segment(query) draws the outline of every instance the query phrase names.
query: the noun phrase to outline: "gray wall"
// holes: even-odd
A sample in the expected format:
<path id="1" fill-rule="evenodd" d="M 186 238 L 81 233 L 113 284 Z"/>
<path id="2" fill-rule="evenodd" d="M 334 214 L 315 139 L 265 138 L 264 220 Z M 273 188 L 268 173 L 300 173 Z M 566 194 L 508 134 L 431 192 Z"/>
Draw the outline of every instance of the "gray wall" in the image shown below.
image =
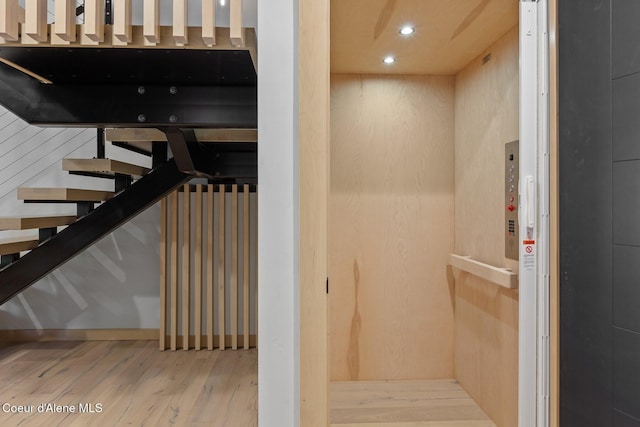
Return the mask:
<path id="1" fill-rule="evenodd" d="M 563 427 L 640 426 L 640 224 L 640 46 L 640 2 L 632 0 L 616 0 L 611 2 L 575 0 L 559 2 L 560 102 L 560 185 L 561 312 L 560 423 Z"/>
<path id="2" fill-rule="evenodd" d="M 154 206 L 97 243 L 17 297 L 0 307 L 0 329 L 125 328 L 157 328 L 159 319 L 159 207 Z M 74 213 L 74 205 L 43 205 L 25 204 L 16 199 L 16 188 L 20 186 L 66 186 L 80 188 L 111 189 L 113 181 L 69 175 L 61 170 L 61 159 L 65 157 L 92 158 L 95 154 L 95 129 L 38 128 L 27 124 L 0 106 L 0 215 L 5 216 L 20 214 L 33 215 Z M 149 159 L 108 146 L 108 156 L 148 165 Z M 34 233 L 2 231 L 0 237 Z"/>

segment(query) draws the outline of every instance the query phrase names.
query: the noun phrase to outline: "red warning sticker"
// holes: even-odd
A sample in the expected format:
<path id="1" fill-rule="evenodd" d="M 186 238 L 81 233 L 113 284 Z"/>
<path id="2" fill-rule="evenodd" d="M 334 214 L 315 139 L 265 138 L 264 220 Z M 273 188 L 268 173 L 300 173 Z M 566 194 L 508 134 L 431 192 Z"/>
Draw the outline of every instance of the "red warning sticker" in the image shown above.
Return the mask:
<path id="1" fill-rule="evenodd" d="M 521 258 L 522 264 L 523 269 L 529 271 L 535 270 L 536 261 L 535 250 L 535 240 L 523 240 L 523 248 L 524 250 Z"/>

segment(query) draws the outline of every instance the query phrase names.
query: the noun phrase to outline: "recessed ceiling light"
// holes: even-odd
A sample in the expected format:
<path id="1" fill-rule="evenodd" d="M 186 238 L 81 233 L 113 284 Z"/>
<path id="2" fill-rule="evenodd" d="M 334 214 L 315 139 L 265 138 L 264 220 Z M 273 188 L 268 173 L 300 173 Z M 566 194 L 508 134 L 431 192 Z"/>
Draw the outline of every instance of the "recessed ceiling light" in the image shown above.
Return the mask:
<path id="1" fill-rule="evenodd" d="M 384 58 L 383 61 L 386 64 L 392 64 L 396 61 L 394 57 L 392 56 L 388 56 Z"/>
<path id="2" fill-rule="evenodd" d="M 399 32 L 403 35 L 409 35 L 415 32 L 415 28 L 414 27 L 409 25 L 406 25 L 402 27 Z"/>

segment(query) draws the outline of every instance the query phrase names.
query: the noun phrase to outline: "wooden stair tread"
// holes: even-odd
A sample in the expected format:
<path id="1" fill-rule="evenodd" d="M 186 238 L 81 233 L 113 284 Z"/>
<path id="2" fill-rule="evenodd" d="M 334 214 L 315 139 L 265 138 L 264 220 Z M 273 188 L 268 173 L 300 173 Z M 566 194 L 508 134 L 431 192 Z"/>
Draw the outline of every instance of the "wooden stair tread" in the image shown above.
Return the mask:
<path id="1" fill-rule="evenodd" d="M 7 255 L 17 253 L 24 251 L 30 250 L 38 246 L 39 242 L 37 238 L 32 236 L 27 237 L 19 237 L 0 239 L 0 255 Z"/>
<path id="2" fill-rule="evenodd" d="M 50 228 L 60 226 L 68 225 L 72 223 L 76 220 L 76 216 L 70 215 L 63 216 L 27 216 L 5 217 L 0 217 L 0 230 L 19 230 L 43 228 Z"/>
<path id="3" fill-rule="evenodd" d="M 108 191 L 83 189 L 61 188 L 30 188 L 22 187 L 17 190 L 18 199 L 30 201 L 78 201 L 99 202 L 104 201 L 110 198 L 114 195 L 114 192 Z"/>
<path id="4" fill-rule="evenodd" d="M 196 139 L 200 142 L 257 142 L 257 129 L 224 128 L 218 129 L 194 129 Z M 106 139 L 109 141 L 117 141 L 128 142 L 129 144 L 140 143 L 145 144 L 148 148 L 153 140 L 158 142 L 167 141 L 166 135 L 161 131 L 157 129 L 143 128 L 115 128 L 106 130 Z"/>
<path id="5" fill-rule="evenodd" d="M 152 150 L 153 142 L 149 141 L 119 141 L 115 140 L 111 143 L 114 144 L 119 143 L 121 148 L 127 148 L 121 145 L 132 147 L 138 151 L 144 153 L 151 154 Z"/>
<path id="6" fill-rule="evenodd" d="M 64 171 L 77 172 L 116 173 L 128 175 L 142 176 L 148 173 L 150 169 L 145 167 L 111 159 L 70 159 L 63 159 L 62 167 Z"/>

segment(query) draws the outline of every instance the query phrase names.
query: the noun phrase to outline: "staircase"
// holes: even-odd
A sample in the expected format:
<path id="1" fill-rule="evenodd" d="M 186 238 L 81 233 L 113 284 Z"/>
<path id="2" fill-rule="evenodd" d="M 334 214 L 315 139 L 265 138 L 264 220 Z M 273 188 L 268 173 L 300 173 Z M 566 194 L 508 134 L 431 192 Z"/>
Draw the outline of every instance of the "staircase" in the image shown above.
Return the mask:
<path id="1" fill-rule="evenodd" d="M 65 158 L 61 166 L 64 171 L 87 178 L 87 188 L 18 188 L 18 199 L 33 206 L 33 214 L 26 217 L 0 217 L 0 230 L 34 230 L 25 237 L 0 240 L 0 305 L 59 266 L 193 177 L 205 178 L 211 183 L 255 183 L 257 179 L 257 87 L 255 30 L 242 27 L 242 19 L 230 19 L 230 28 L 216 28 L 215 20 L 203 19 L 200 28 L 187 27 L 186 0 L 174 0 L 172 27 L 160 27 L 158 2 L 144 2 L 144 25 L 131 25 L 132 2 L 84 1 L 84 24 L 75 25 L 75 3 L 63 1 L 64 10 L 55 9 L 54 19 L 48 23 L 42 17 L 54 12 L 45 2 L 27 2 L 23 10 L 16 0 L 0 1 L 0 103 L 30 124 L 60 127 L 113 128 L 112 144 L 120 148 L 152 156 L 151 169 L 105 157 L 105 134 L 98 132 L 96 157 L 92 159 Z M 37 216 L 38 205 L 51 203 L 75 204 L 77 213 L 72 216 Z M 113 191 L 93 190 L 89 180 L 113 179 Z M 215 1 L 202 0 L 202 17 L 213 17 Z M 174 157 L 167 159 L 168 147 Z"/>
<path id="2" fill-rule="evenodd" d="M 91 179 L 110 179 L 114 181 L 114 191 L 70 188 L 18 188 L 18 199 L 33 205 L 34 215 L 0 217 L 0 230 L 34 230 L 26 236 L 0 240 L 0 305 L 44 276 L 117 227 L 156 202 L 173 189 L 189 180 L 191 176 L 177 170 L 174 160 L 156 159 L 159 164 L 153 170 L 137 165 L 105 158 L 87 159 L 63 159 L 62 168 L 72 174 L 84 175 Z M 39 203 L 74 203 L 77 207 L 77 215 L 36 216 Z M 161 144 L 166 152 L 166 143 Z"/>
<path id="3" fill-rule="evenodd" d="M 48 203 L 72 203 L 76 205 L 77 215 L 0 217 L 0 230 L 34 230 L 25 237 L 0 240 L 0 305 L 61 265 L 116 228 L 155 203 L 177 187 L 192 179 L 194 175 L 206 176 L 213 182 L 255 182 L 257 161 L 255 149 L 248 150 L 246 144 L 251 144 L 255 148 L 255 143 L 239 143 L 227 142 L 204 144 L 194 141 L 199 158 L 197 162 L 207 165 L 208 170 L 197 169 L 186 172 L 179 167 L 180 163 L 192 166 L 194 161 L 189 150 L 174 149 L 177 158 L 166 159 L 166 142 L 127 144 L 121 142 L 116 146 L 141 152 L 140 146 L 147 147 L 146 153 L 152 156 L 155 167 L 150 169 L 137 165 L 105 158 L 81 159 L 63 159 L 62 168 L 72 174 L 84 175 L 91 179 L 114 179 L 114 191 L 70 188 L 18 188 L 18 199 L 34 205 L 34 213 L 38 211 L 37 204 Z M 182 133 L 177 131 L 178 138 Z"/>

